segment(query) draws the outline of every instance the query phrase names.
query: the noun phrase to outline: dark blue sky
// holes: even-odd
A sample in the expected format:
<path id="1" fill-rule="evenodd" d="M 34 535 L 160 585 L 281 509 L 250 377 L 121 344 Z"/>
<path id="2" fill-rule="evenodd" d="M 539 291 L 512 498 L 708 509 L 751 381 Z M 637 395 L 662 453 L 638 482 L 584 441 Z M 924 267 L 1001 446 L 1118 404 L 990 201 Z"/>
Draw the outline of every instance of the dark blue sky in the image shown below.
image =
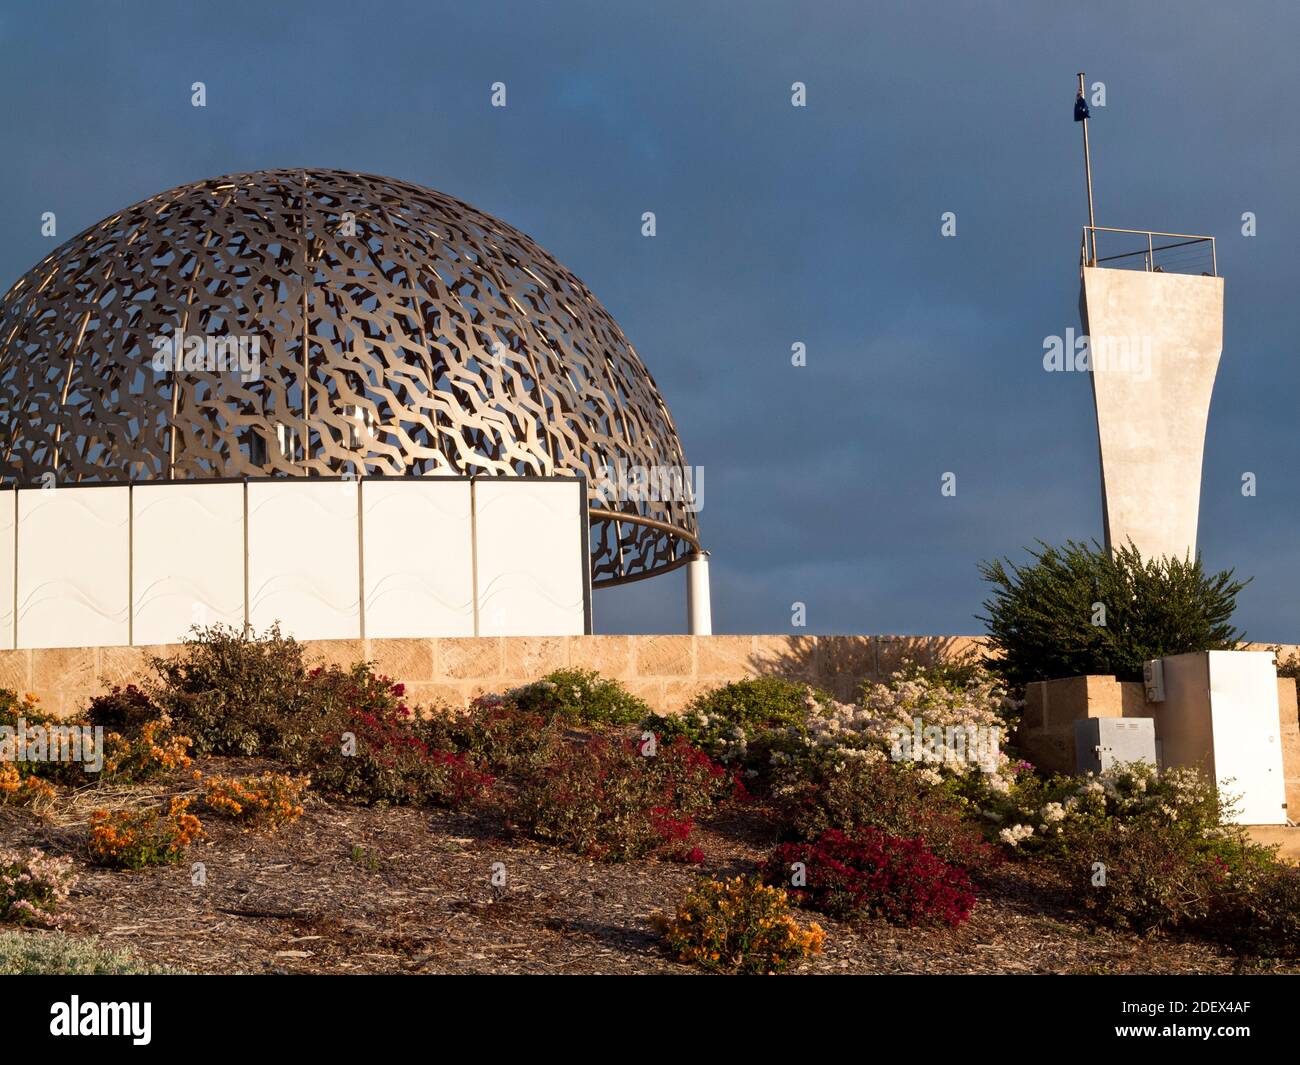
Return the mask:
<path id="1" fill-rule="evenodd" d="M 1078 127 L 1070 119 L 1075 71 L 1107 85 L 1092 125 L 1099 225 L 1216 234 L 1226 287 L 1225 349 L 1211 410 L 1199 538 L 1206 564 L 1254 575 L 1238 616 L 1254 639 L 1300 641 L 1298 488 L 1296 247 L 1300 230 L 1294 53 L 1300 14 L 1295 3 L 661 3 L 125 3 L 4 3 L 0 10 L 0 289 L 52 249 L 39 232 L 41 212 L 57 212 L 60 241 L 121 207 L 178 184 L 231 172 L 283 166 L 345 167 L 410 180 L 460 197 L 527 232 L 587 282 L 620 322 L 661 386 L 692 462 L 706 467 L 702 533 L 712 553 L 715 631 L 788 632 L 792 602 L 807 603 L 808 632 L 973 633 L 984 590 L 975 563 L 1034 542 L 1100 536 L 1100 492 L 1091 397 L 1086 376 L 1042 371 L 1042 338 L 1077 325 L 1079 227 L 1085 219 Z M 680 631 L 685 623 L 681 573 L 596 595 L 599 631 Z M 488 106 L 493 81 L 507 83 L 509 107 Z M 942 212 L 957 212 L 958 237 L 940 238 Z M 207 82 L 207 109 L 189 106 L 193 81 Z M 808 107 L 790 107 L 791 82 L 807 83 Z M 642 212 L 657 213 L 658 237 L 640 236 Z M 790 367 L 793 342 L 807 344 L 808 366 Z M 943 472 L 957 473 L 957 496 L 940 497 Z M 1258 236 L 1239 235 L 1244 211 L 1258 216 Z M 1242 472 L 1257 474 L 1258 496 L 1241 496 Z"/>

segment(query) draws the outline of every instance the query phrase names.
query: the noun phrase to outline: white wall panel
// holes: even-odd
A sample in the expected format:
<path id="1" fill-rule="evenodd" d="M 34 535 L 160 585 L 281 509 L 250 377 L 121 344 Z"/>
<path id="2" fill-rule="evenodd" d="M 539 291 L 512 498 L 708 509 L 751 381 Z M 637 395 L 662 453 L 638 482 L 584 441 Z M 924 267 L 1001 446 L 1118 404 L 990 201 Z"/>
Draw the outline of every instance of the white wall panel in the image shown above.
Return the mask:
<path id="1" fill-rule="evenodd" d="M 252 482 L 248 486 L 248 586 L 250 623 L 259 631 L 278 620 L 283 630 L 300 639 L 339 639 L 360 637 L 359 562 L 356 482 L 288 480 L 281 482 Z"/>
<path id="2" fill-rule="evenodd" d="M 0 650 L 15 648 L 14 633 L 14 602 L 15 582 L 14 557 L 16 530 L 16 492 L 0 492 Z"/>
<path id="3" fill-rule="evenodd" d="M 175 642 L 196 624 L 242 625 L 245 615 L 259 631 L 276 622 L 299 639 L 341 639 L 361 636 L 361 578 L 364 572 L 365 635 L 377 638 L 473 635 L 477 594 L 477 631 L 483 635 L 581 635 L 586 623 L 586 519 L 581 482 L 490 479 L 477 482 L 412 478 L 363 482 L 359 493 L 357 483 L 288 479 L 247 485 L 247 554 L 245 550 L 244 484 L 172 483 L 136 486 L 75 486 L 17 491 L 17 524 L 14 519 L 14 497 L 0 496 L 0 649 L 14 646 L 14 601 L 17 597 L 17 647 L 102 646 Z"/>
<path id="4" fill-rule="evenodd" d="M 362 481 L 365 606 L 365 636 L 375 638 L 422 636 L 468 636 L 474 634 L 472 529 L 470 488 L 467 480 L 444 481 L 425 478 Z"/>
<path id="5" fill-rule="evenodd" d="M 244 621 L 243 500 L 244 486 L 240 483 L 175 483 L 136 486 L 133 490 L 133 548 L 132 601 L 134 614 L 133 642 L 137 644 L 176 643 L 195 625 L 223 624 L 242 628 Z"/>
<path id="6" fill-rule="evenodd" d="M 19 491 L 18 566 L 18 646 L 32 648 L 128 644 L 129 640 L 129 489 L 124 486 L 73 486 L 53 489 L 24 489 Z"/>
<path id="7" fill-rule="evenodd" d="M 506 478 L 477 480 L 474 487 L 480 635 L 571 635 L 584 633 L 586 565 L 585 507 L 580 507 L 581 481 L 528 481 Z"/>

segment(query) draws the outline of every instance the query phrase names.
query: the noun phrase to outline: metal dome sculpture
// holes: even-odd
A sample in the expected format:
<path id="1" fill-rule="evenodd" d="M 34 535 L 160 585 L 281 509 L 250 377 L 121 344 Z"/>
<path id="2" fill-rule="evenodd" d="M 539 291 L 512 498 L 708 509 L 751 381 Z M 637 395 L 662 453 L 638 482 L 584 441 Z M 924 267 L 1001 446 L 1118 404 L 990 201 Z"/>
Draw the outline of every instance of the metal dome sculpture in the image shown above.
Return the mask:
<path id="1" fill-rule="evenodd" d="M 146 481 L 277 475 L 585 475 L 588 479 L 593 584 L 618 584 L 678 567 L 699 550 L 694 512 L 682 499 L 604 500 L 598 476 L 606 468 L 685 468 L 673 422 L 653 380 L 616 323 L 587 287 L 524 233 L 456 199 L 409 183 L 343 171 L 292 169 L 233 175 L 171 189 L 115 214 L 66 242 L 19 280 L 0 303 L 0 476 L 25 486 L 52 472 L 59 482 Z M 157 339 L 252 337 L 260 364 L 257 376 L 200 368 L 156 368 Z"/>

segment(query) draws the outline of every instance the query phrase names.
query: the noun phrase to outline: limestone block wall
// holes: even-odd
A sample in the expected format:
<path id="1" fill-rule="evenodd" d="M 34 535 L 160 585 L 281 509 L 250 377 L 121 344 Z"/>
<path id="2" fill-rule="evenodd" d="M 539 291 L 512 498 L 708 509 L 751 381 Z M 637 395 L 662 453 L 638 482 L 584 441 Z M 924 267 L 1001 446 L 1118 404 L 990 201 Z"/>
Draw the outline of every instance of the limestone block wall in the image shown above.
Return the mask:
<path id="1" fill-rule="evenodd" d="M 374 662 L 378 670 L 407 685 L 411 700 L 420 705 L 461 705 L 483 692 L 498 692 L 527 683 L 561 667 L 591 669 L 620 681 L 660 712 L 679 712 L 697 693 L 733 680 L 762 675 L 780 675 L 825 687 L 843 699 L 852 699 L 863 680 L 885 678 L 907 657 L 934 662 L 980 648 L 978 637 L 733 635 L 701 636 L 669 635 L 647 636 L 594 635 L 546 637 L 481 637 L 304 641 L 309 656 L 320 663 L 346 665 L 365 660 Z M 79 713 L 93 696 L 112 686 L 135 682 L 147 675 L 150 657 L 175 653 L 177 645 L 158 645 L 9 650 L 0 652 L 0 687 L 37 695 L 48 710 L 66 717 Z"/>
<path id="2" fill-rule="evenodd" d="M 1149 717 L 1143 685 L 1139 682 L 1119 681 L 1114 676 L 1082 676 L 1032 683 L 1027 686 L 1021 723 L 1016 743 L 1034 765 L 1045 772 L 1073 773 L 1075 766 L 1074 722 L 1091 717 Z"/>

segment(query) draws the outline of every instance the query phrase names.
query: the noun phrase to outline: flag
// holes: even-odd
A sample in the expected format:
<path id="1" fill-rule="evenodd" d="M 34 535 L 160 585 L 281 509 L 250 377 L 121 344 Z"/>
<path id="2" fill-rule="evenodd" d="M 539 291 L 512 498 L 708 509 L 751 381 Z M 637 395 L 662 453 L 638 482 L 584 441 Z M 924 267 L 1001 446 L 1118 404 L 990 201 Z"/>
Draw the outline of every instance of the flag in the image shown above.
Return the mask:
<path id="1" fill-rule="evenodd" d="M 1074 121 L 1079 122 L 1086 120 L 1090 117 L 1090 112 L 1082 91 L 1077 96 L 1074 106 Z"/>

